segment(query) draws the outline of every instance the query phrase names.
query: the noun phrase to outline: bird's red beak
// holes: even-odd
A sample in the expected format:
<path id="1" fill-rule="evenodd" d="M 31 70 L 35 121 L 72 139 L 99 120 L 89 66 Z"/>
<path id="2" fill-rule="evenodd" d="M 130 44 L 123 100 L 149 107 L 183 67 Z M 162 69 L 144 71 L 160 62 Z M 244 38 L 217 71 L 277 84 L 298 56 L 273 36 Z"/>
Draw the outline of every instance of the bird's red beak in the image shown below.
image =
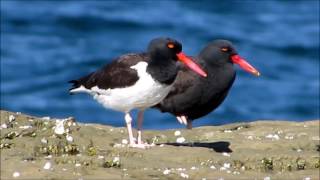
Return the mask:
<path id="1" fill-rule="evenodd" d="M 257 76 L 260 76 L 260 73 L 252 66 L 245 60 L 238 55 L 232 55 L 231 58 L 232 62 L 239 65 L 241 68 L 248 72 L 253 74 Z"/>
<path id="2" fill-rule="evenodd" d="M 192 70 L 198 74 L 204 77 L 207 77 L 207 73 L 203 70 L 202 69 L 202 68 L 188 57 L 182 52 L 181 52 L 177 54 L 178 60 L 184 63 L 185 64 Z"/>

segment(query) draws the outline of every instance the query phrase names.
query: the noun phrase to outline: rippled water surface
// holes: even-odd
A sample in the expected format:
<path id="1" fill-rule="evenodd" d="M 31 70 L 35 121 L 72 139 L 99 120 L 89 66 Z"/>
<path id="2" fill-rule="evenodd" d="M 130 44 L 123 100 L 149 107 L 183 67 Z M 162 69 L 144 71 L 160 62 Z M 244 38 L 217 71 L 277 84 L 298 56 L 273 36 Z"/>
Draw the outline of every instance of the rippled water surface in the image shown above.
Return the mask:
<path id="1" fill-rule="evenodd" d="M 75 116 L 80 122 L 92 122 L 120 126 L 124 125 L 123 114 L 104 109 L 87 95 L 69 96 L 68 91 L 69 85 L 67 81 L 95 70 L 115 57 L 125 53 L 144 51 L 149 41 L 156 36 L 169 36 L 178 39 L 183 43 L 185 53 L 192 55 L 197 54 L 205 44 L 214 39 L 223 38 L 230 40 L 235 44 L 239 53 L 260 70 L 262 76 L 258 78 L 244 72 L 238 68 L 238 75 L 235 83 L 225 102 L 213 113 L 196 121 L 195 125 L 216 125 L 235 122 L 269 119 L 300 121 L 319 118 L 319 1 L 305 0 L 297 1 L 230 1 L 226 2 L 210 1 L 148 1 L 144 2 L 126 1 L 118 2 L 104 1 L 13 1 L 3 0 L 1 6 L 1 109 L 21 112 L 39 116 L 49 116 L 56 117 Z M 148 110 L 145 115 L 144 127 L 148 129 L 159 129 L 183 127 L 169 114 L 163 114 L 155 110 Z"/>

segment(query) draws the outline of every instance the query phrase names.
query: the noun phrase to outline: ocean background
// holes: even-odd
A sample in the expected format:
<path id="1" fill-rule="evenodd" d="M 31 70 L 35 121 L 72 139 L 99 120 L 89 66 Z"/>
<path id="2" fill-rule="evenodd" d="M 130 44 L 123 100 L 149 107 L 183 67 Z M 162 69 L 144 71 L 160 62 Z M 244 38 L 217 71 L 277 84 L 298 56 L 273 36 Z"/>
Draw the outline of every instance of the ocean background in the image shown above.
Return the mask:
<path id="1" fill-rule="evenodd" d="M 251 0 L 217 1 L 110 1 L 21 1 L 1 0 L 1 109 L 20 112 L 38 116 L 47 116 L 60 118 L 74 116 L 80 122 L 98 123 L 116 126 L 124 126 L 123 113 L 107 110 L 84 94 L 72 96 L 68 94 L 69 85 L 66 81 L 83 76 L 97 69 L 119 55 L 132 52 L 141 52 L 145 50 L 149 41 L 154 37 L 165 36 L 176 38 L 182 42 L 184 52 L 190 55 L 195 55 L 210 41 L 223 38 L 232 41 L 241 55 L 260 71 L 261 77 L 256 77 L 237 67 L 237 78 L 227 98 L 221 106 L 212 113 L 194 122 L 194 126 L 213 125 L 261 120 L 277 120 L 300 121 L 319 119 L 319 0 L 269 0 L 255 1 Z M 160 129 L 183 128 L 172 115 L 150 109 L 145 114 L 144 129 Z"/>

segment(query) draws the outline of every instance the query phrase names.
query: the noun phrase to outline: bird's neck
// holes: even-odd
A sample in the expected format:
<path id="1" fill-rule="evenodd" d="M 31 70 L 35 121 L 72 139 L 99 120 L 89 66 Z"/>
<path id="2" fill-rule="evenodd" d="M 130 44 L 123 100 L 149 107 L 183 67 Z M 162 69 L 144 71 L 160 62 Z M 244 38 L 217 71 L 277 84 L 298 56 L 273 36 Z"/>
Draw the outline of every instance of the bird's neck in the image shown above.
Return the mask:
<path id="1" fill-rule="evenodd" d="M 173 83 L 175 79 L 177 74 L 177 70 L 176 61 L 163 57 L 151 57 L 151 59 L 149 63 L 148 64 L 147 71 L 154 79 L 163 84 L 165 84 L 169 85 Z"/>

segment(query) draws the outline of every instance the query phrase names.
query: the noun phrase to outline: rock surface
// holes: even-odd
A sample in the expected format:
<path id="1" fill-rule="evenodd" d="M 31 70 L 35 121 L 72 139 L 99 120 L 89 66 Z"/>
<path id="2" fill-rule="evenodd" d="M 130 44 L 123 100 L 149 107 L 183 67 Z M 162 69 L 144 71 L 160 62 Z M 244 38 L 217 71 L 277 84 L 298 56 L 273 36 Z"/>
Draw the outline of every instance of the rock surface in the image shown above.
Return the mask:
<path id="1" fill-rule="evenodd" d="M 300 122 L 276 121 L 260 121 L 249 123 L 242 123 L 220 126 L 200 127 L 189 130 L 184 129 L 159 131 L 149 130 L 144 132 L 144 139 L 155 145 L 148 149 L 138 149 L 127 147 L 127 129 L 95 124 L 79 124 L 72 118 L 61 119 L 39 118 L 17 113 L 1 111 L 1 179 L 201 179 L 296 179 L 319 179 L 320 155 L 319 120 Z M 179 138 L 185 141 L 178 141 Z"/>

